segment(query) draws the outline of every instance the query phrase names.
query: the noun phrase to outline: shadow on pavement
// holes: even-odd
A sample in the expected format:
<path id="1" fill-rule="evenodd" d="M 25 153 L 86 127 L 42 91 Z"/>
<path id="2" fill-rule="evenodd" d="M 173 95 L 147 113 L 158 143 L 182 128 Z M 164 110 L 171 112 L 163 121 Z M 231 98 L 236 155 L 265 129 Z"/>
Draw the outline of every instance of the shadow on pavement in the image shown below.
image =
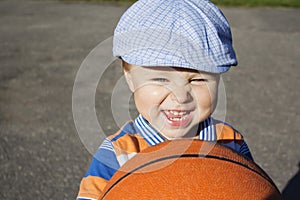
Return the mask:
<path id="1" fill-rule="evenodd" d="M 287 200 L 299 200 L 300 198 L 300 161 L 298 164 L 299 169 L 297 173 L 288 183 L 284 189 L 282 193 L 284 199 Z"/>

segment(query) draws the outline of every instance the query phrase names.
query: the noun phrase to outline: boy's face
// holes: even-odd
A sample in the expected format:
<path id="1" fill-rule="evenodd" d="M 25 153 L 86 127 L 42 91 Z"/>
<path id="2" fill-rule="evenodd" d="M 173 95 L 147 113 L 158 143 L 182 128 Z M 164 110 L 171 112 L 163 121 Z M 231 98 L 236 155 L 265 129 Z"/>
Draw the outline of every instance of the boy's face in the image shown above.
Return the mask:
<path id="1" fill-rule="evenodd" d="M 199 122 L 202 122 L 210 116 L 216 107 L 217 99 L 218 86 L 220 75 L 182 68 L 168 67 L 143 67 L 132 65 L 130 65 L 130 69 L 125 71 L 126 79 L 130 88 L 134 93 L 134 98 L 137 109 L 142 116 L 167 139 L 171 139 L 187 137 L 192 137 L 196 135 Z"/>

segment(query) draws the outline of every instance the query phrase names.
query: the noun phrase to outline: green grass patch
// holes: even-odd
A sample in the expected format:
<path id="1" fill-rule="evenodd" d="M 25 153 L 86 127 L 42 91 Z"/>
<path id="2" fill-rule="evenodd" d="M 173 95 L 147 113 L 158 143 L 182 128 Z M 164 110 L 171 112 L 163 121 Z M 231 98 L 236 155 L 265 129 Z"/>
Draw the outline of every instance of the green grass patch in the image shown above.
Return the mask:
<path id="1" fill-rule="evenodd" d="M 210 0 L 214 3 L 219 6 L 223 6 L 242 7 L 300 7 L 300 0 Z M 130 4 L 136 1 L 137 0 L 61 0 L 59 1 L 72 2 L 84 2 L 103 3 L 122 4 Z"/>

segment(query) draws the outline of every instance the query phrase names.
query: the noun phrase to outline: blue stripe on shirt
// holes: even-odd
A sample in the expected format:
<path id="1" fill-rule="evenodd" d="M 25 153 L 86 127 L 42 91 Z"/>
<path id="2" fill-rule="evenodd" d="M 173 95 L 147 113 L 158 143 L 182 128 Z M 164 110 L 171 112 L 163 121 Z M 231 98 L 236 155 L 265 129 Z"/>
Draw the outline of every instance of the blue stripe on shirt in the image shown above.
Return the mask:
<path id="1" fill-rule="evenodd" d="M 160 143 L 166 141 L 166 139 L 159 134 L 149 123 L 149 122 L 144 119 L 140 114 L 135 120 L 134 122 L 136 126 L 139 130 L 139 131 L 142 136 L 147 142 L 148 144 L 152 146 Z"/>
<path id="2" fill-rule="evenodd" d="M 253 160 L 253 158 L 251 154 L 250 150 L 247 145 L 245 141 L 244 140 L 240 148 L 239 153 L 243 154 L 244 155 L 250 159 Z"/>
<path id="3" fill-rule="evenodd" d="M 99 148 L 94 157 L 87 172 L 84 177 L 91 176 L 96 176 L 109 180 L 112 176 L 120 167 L 115 155 L 114 152 Z"/>

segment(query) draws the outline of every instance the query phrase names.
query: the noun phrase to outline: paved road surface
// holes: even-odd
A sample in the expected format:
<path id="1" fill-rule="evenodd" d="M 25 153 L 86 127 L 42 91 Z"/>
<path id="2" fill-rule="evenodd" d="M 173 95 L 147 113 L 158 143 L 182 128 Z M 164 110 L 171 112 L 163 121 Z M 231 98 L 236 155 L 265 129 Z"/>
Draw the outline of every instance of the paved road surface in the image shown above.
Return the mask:
<path id="1" fill-rule="evenodd" d="M 75 199 L 81 177 L 83 176 L 91 157 L 78 135 L 74 124 L 72 112 L 72 90 L 76 74 L 83 60 L 98 43 L 110 37 L 119 18 L 127 6 L 75 3 L 63 3 L 55 1 L 1 0 L 0 5 L 0 172 L 0 199 Z M 299 178 L 300 142 L 300 89 L 300 14 L 299 9 L 272 8 L 222 8 L 232 27 L 234 42 L 239 60 L 239 66 L 223 76 L 227 98 L 227 110 L 226 119 L 243 133 L 253 153 L 255 160 L 268 172 L 280 189 L 286 191 L 285 195 L 300 196 L 299 191 L 292 190 Z M 96 94 L 96 110 L 101 126 L 106 133 L 113 133 L 117 128 L 110 110 L 110 94 L 121 74 L 116 62 L 106 71 Z"/>

